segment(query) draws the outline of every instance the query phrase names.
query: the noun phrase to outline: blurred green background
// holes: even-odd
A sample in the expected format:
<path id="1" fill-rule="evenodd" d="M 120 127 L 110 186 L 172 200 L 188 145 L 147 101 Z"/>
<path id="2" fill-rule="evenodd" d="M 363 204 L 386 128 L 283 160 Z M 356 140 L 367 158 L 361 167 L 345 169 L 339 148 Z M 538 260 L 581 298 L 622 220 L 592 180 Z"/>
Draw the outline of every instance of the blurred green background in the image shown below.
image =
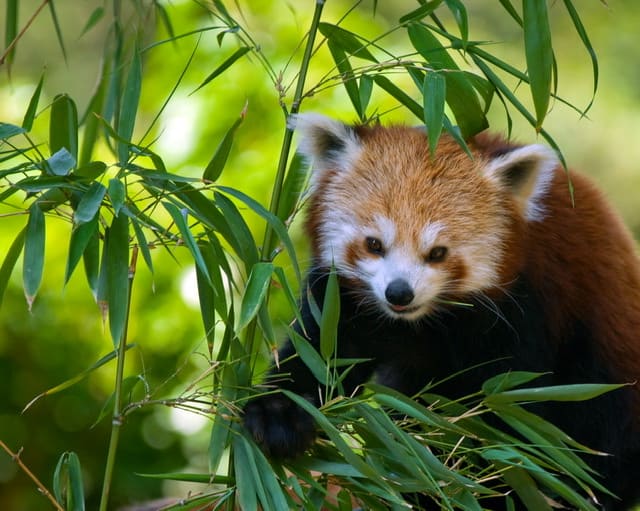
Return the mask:
<path id="1" fill-rule="evenodd" d="M 108 364 L 68 390 L 41 399 L 23 414 L 24 406 L 40 393 L 80 373 L 112 349 L 112 342 L 90 291 L 80 271 L 63 287 L 70 224 L 60 219 L 48 221 L 45 278 L 32 312 L 28 311 L 21 286 L 21 264 L 14 271 L 0 313 L 0 439 L 15 450 L 24 448 L 20 458 L 48 486 L 57 460 L 64 451 L 75 450 L 83 466 L 89 510 L 98 500 L 110 426 L 108 419 L 95 423 L 112 390 L 114 364 Z M 180 396 L 206 367 L 206 344 L 198 310 L 193 268 L 181 263 L 181 250 L 174 251 L 175 259 L 162 249 L 154 251 L 154 275 L 140 265 L 134 286 L 130 340 L 137 344 L 128 357 L 127 376 L 140 376 L 135 398 L 145 394 L 144 385 L 159 404 L 146 406 L 128 417 L 120 447 L 112 500 L 114 506 L 169 494 L 182 495 L 188 490 L 178 484 L 137 477 L 137 473 L 207 470 L 208 418 L 161 404 L 162 399 Z M 244 58 L 218 79 L 192 95 L 203 79 L 236 49 L 230 35 L 219 48 L 214 31 L 202 33 L 192 65 L 151 135 L 157 139 L 152 149 L 162 156 L 170 173 L 199 177 L 221 138 L 248 102 L 248 115 L 238 131 L 222 183 L 238 188 L 267 206 L 283 131 L 283 117 L 276 89 L 254 58 Z M 640 49 L 637 44 L 640 4 L 635 0 L 609 0 L 608 5 L 592 0 L 577 4 L 599 58 L 601 84 L 588 118 L 555 101 L 545 126 L 560 146 L 569 165 L 593 176 L 613 201 L 634 233 L 640 236 Z M 19 124 L 39 78 L 44 73 L 43 106 L 59 93 L 69 93 L 83 113 L 96 82 L 109 16 L 86 33 L 82 30 L 93 11 L 103 3 L 95 0 L 56 3 L 68 55 L 65 63 L 48 12 L 39 15 L 20 43 L 9 77 L 6 66 L 0 67 L 0 121 Z M 287 65 L 292 55 L 299 59 L 299 47 L 312 11 L 312 3 L 261 0 L 242 3 L 242 21 L 286 85 L 295 78 L 296 65 Z M 144 80 L 137 126 L 142 133 L 167 97 L 198 39 L 191 36 L 153 47 L 144 53 Z M 552 22 L 561 96 L 583 109 L 590 102 L 593 88 L 589 58 L 563 10 L 554 7 Z M 490 49 L 512 61 L 521 61 L 520 33 L 505 19 L 498 2 L 469 1 L 471 38 L 496 42 Z M 48 504 L 5 452 L 0 452 L 0 508 L 11 510 L 45 509 Z M 380 34 L 418 3 L 406 0 L 379 3 L 374 17 L 371 2 L 362 2 L 343 24 L 357 33 Z M 216 24 L 204 4 L 189 0 L 163 2 L 178 34 Z M 356 119 L 343 88 L 338 86 L 321 91 L 305 101 L 302 111 L 318 111 L 350 120 Z M 26 219 L 18 203 L 0 206 L 0 261 Z M 374 95 L 372 103 L 381 113 L 391 110 L 382 121 L 416 122 L 386 97 Z M 333 65 L 327 53 L 318 52 L 312 65 L 309 85 L 316 83 Z M 146 44 L 169 37 L 160 21 L 151 17 L 145 22 Z M 352 2 L 328 0 L 324 19 L 335 23 L 347 11 Z M 527 143 L 536 140 L 534 130 L 516 118 L 512 135 Z M 496 100 L 490 117 L 492 131 L 506 132 L 507 121 Z M 35 12 L 40 0 L 19 1 L 21 25 Z M 306 248 L 297 222 L 292 231 L 304 267 Z M 257 240 L 261 239 L 263 224 L 247 214 Z M 42 121 L 33 131 L 46 141 L 47 123 Z M 290 313 L 276 301 L 275 311 L 286 322 Z M 394 34 L 388 43 L 402 48 L 401 34 Z M 5 12 L 5 0 L 0 1 L 0 14 Z M 527 102 L 524 86 L 519 96 Z"/>

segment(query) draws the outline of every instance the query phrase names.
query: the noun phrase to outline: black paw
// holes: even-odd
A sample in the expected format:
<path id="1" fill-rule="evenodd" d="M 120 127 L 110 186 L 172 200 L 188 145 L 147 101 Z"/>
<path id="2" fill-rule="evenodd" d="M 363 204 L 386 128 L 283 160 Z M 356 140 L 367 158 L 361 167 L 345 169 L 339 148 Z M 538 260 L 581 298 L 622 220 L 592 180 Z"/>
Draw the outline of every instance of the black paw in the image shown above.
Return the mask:
<path id="1" fill-rule="evenodd" d="M 313 444 L 316 434 L 315 423 L 310 415 L 286 396 L 276 394 L 256 398 L 249 401 L 244 410 L 244 425 L 267 456 L 277 459 L 292 459 L 300 455 Z"/>

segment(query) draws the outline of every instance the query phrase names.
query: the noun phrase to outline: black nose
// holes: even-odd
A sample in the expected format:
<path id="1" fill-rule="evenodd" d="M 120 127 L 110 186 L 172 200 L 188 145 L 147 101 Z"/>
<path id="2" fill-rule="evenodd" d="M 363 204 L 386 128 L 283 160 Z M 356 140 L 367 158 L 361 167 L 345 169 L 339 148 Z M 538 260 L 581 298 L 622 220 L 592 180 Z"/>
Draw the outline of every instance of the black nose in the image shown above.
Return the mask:
<path id="1" fill-rule="evenodd" d="M 403 279 L 396 279 L 390 282 L 385 291 L 385 296 L 388 302 L 393 305 L 404 306 L 410 304 L 414 297 L 413 291 L 410 285 Z"/>

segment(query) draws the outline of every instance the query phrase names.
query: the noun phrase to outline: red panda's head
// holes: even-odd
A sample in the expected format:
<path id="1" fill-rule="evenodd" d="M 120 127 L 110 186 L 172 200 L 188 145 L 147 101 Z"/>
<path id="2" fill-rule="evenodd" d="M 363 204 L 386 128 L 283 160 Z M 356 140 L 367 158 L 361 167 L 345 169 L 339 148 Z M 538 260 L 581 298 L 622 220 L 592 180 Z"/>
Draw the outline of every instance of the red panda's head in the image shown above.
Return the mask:
<path id="1" fill-rule="evenodd" d="M 507 286 L 521 268 L 524 258 L 523 240 L 528 222 L 540 221 L 545 215 L 544 197 L 558 163 L 555 153 L 541 145 L 511 146 L 506 143 L 479 139 L 469 143 L 473 159 L 451 137 L 443 136 L 433 158 L 430 154 L 425 129 L 398 126 L 388 127 L 349 126 L 319 115 L 297 115 L 292 121 L 301 134 L 300 151 L 311 160 L 313 167 L 308 225 L 316 261 L 323 266 L 335 266 L 343 283 L 359 293 L 363 304 L 374 304 L 389 316 L 412 321 L 426 316 L 446 300 L 461 300 L 474 294 L 488 294 Z"/>

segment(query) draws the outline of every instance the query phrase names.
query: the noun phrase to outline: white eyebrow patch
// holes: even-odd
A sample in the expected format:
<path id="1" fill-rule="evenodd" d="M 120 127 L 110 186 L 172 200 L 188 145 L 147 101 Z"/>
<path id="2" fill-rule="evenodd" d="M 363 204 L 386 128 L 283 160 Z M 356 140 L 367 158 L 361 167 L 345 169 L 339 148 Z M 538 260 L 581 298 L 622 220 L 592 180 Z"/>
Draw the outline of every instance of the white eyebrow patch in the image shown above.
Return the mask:
<path id="1" fill-rule="evenodd" d="M 385 248 L 393 245 L 396 237 L 396 224 L 390 219 L 382 215 L 377 215 L 374 217 L 375 227 L 371 229 L 367 229 L 367 235 L 379 238 Z"/>
<path id="2" fill-rule="evenodd" d="M 437 243 L 438 238 L 445 229 L 445 225 L 440 222 L 434 222 L 425 226 L 422 231 L 420 238 L 421 248 L 423 250 L 427 250 L 433 247 Z"/>

